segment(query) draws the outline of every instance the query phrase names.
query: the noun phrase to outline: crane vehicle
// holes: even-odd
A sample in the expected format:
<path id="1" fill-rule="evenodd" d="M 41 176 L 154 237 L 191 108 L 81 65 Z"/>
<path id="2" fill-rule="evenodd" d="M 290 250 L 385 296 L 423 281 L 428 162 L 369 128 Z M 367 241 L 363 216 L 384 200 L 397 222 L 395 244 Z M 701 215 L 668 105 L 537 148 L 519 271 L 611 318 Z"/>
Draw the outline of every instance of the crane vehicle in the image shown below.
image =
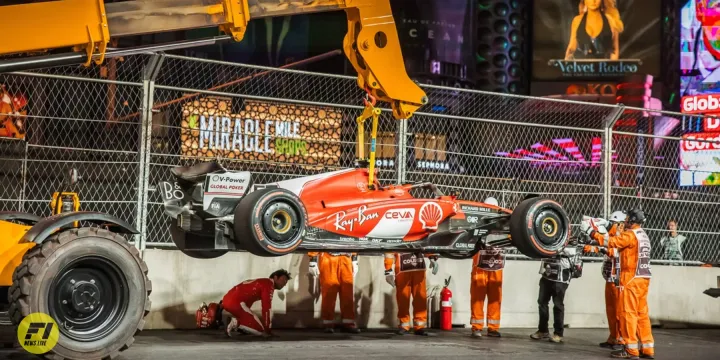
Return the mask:
<path id="1" fill-rule="evenodd" d="M 47 355 L 65 359 L 100 359 L 114 356 L 132 344 L 135 334 L 143 329 L 143 319 L 149 312 L 151 303 L 149 299 L 152 284 L 148 277 L 148 268 L 136 247 L 128 242 L 125 236 L 139 233 L 132 225 L 118 218 L 104 213 L 80 210 L 80 197 L 75 187 L 80 177 L 74 168 L 66 174 L 63 188 L 53 194 L 49 202 L 52 216 L 44 218 L 21 212 L 0 212 L 0 293 L 6 294 L 0 301 L 0 306 L 5 307 L 12 323 L 16 325 L 31 314 L 44 313 L 53 319 L 58 332 L 58 341 Z"/>

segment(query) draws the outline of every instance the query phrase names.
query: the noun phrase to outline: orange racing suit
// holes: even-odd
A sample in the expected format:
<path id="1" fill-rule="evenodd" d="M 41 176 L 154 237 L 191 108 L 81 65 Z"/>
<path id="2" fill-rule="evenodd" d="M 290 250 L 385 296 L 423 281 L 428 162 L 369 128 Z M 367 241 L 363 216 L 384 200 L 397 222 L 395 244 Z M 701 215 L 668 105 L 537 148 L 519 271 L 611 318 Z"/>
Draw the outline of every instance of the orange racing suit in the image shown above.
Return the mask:
<path id="1" fill-rule="evenodd" d="M 343 326 L 350 328 L 356 328 L 355 318 L 353 261 L 357 260 L 357 253 L 335 253 L 327 252 L 323 253 L 311 252 L 307 254 L 314 260 L 317 258 L 320 273 L 319 275 L 321 294 L 321 317 L 325 327 L 335 327 L 335 306 L 338 295 L 340 296 L 340 305 L 342 321 Z"/>
<path id="2" fill-rule="evenodd" d="M 480 331 L 483 329 L 485 322 L 484 309 L 486 295 L 488 300 L 487 311 L 487 326 L 489 331 L 498 331 L 500 326 L 501 305 L 502 297 L 502 282 L 503 270 L 505 263 L 504 251 L 501 249 L 488 249 L 486 250 L 481 250 L 474 256 L 470 290 L 471 300 L 471 324 L 473 332 Z"/>
<path id="3" fill-rule="evenodd" d="M 426 328 L 427 324 L 427 308 L 426 271 L 425 256 L 421 253 L 386 253 L 384 261 L 385 270 L 388 271 L 394 268 L 396 291 L 396 298 L 398 309 L 398 318 L 401 328 L 407 331 L 410 329 L 410 298 L 412 295 L 413 317 L 413 327 L 415 331 Z"/>
<path id="4" fill-rule="evenodd" d="M 634 224 L 617 236 L 608 236 L 595 232 L 591 235 L 602 246 L 606 244 L 609 249 L 615 249 L 620 251 L 620 273 L 618 311 L 620 323 L 620 335 L 623 339 L 627 353 L 633 356 L 639 356 L 638 334 L 643 354 L 654 356 L 654 344 L 648 312 L 647 299 L 651 275 L 650 261 L 651 245 L 649 237 L 639 225 Z"/>

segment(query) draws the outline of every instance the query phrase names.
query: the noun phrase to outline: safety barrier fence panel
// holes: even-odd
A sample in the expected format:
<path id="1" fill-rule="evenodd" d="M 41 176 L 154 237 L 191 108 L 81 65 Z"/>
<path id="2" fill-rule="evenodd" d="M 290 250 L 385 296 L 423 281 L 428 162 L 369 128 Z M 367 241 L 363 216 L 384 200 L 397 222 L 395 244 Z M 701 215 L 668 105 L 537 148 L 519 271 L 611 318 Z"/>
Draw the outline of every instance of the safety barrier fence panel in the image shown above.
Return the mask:
<path id="1" fill-rule="evenodd" d="M 76 188 L 81 195 L 83 209 L 107 212 L 133 223 L 140 231 L 136 246 L 173 246 L 156 184 L 171 177 L 170 168 L 215 159 L 228 169 L 252 171 L 254 183 L 266 183 L 355 166 L 358 129 L 356 118 L 362 113 L 364 93 L 358 88 L 356 78 L 164 55 L 148 54 L 109 60 L 106 66 L 90 68 L 61 67 L 31 72 L 0 75 L 0 82 L 10 91 L 28 94 L 27 141 L 0 139 L 3 164 L 0 168 L 0 210 L 20 210 L 48 216 L 50 195 L 62 188 L 63 175 L 71 166 L 78 169 L 82 177 Z M 681 263 L 693 264 L 700 260 L 716 260 L 720 251 L 716 186 L 681 186 L 679 167 L 681 138 L 646 131 L 649 119 L 682 118 L 680 114 L 646 117 L 647 112 L 623 107 L 423 85 L 430 101 L 409 120 L 395 120 L 384 103 L 378 130 L 376 162 L 381 183 L 430 181 L 447 193 L 458 193 L 460 198 L 481 201 L 492 195 L 503 207 L 514 208 L 526 195 L 537 194 L 557 199 L 565 208 L 576 231 L 582 215 L 606 216 L 613 210 L 642 206 L 648 214 L 648 232 L 654 244 L 653 260 L 672 261 L 658 243 L 667 233 L 667 218 L 677 218 L 680 232 L 686 237 Z M 365 153 L 369 152 L 371 121 L 365 121 Z M 515 252 L 510 257 L 524 258 Z"/>
<path id="2" fill-rule="evenodd" d="M 627 108 L 617 122 L 612 133 L 612 178 L 611 203 L 614 209 L 628 209 L 640 206 L 645 212 L 647 219 L 644 227 L 652 242 L 652 258 L 669 262 L 680 261 L 700 261 L 715 262 L 720 261 L 720 189 L 720 173 L 711 171 L 720 165 L 720 142 L 716 133 L 704 132 L 702 126 L 698 126 L 703 119 L 670 112 L 651 112 L 641 109 Z M 669 231 L 671 221 L 680 236 L 675 236 Z"/>
<path id="3" fill-rule="evenodd" d="M 54 192 L 79 192 L 82 210 L 104 212 L 140 226 L 139 215 L 142 208 L 137 184 L 143 169 L 140 160 L 141 121 L 116 121 L 121 117 L 140 108 L 144 98 L 142 83 L 136 81 L 146 64 L 142 56 L 108 61 L 108 69 L 89 69 L 73 67 L 61 67 L 26 73 L 0 74 L 0 81 L 6 95 L 23 94 L 28 102 L 23 109 L 13 108 L 25 115 L 4 114 L 0 116 L 12 116 L 22 122 L 27 132 L 24 141 L 3 139 L 0 171 L 2 175 L 0 210 L 22 211 L 42 216 L 51 216 L 51 198 Z M 73 168 L 77 170 L 81 178 L 74 186 L 67 183 L 69 170 Z M 132 242 L 138 238 L 128 237 Z"/>

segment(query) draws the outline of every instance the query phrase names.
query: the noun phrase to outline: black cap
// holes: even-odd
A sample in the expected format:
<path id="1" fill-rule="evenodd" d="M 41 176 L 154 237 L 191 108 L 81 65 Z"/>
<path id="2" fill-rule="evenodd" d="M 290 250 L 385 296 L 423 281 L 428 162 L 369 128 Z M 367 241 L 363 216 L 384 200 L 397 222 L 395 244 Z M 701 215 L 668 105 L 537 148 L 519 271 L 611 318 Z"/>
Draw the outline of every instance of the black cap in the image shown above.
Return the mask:
<path id="1" fill-rule="evenodd" d="M 628 217 L 628 221 L 629 223 L 640 224 L 644 223 L 646 219 L 645 216 L 643 209 L 636 208 L 631 210 L 627 211 Z"/>

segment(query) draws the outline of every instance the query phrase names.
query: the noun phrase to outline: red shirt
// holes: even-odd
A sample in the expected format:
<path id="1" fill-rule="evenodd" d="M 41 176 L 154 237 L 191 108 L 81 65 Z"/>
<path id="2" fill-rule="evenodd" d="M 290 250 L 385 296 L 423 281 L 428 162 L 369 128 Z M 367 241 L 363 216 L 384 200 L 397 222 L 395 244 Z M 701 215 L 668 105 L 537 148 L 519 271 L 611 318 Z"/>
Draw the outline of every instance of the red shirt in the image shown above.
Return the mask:
<path id="1" fill-rule="evenodd" d="M 272 300 L 275 288 L 273 279 L 268 278 L 259 278 L 261 279 L 247 280 L 235 286 L 225 296 L 233 300 L 231 301 L 236 304 L 243 303 L 249 308 L 257 301 L 261 300 L 263 323 L 265 329 L 270 329 L 270 313 Z"/>

